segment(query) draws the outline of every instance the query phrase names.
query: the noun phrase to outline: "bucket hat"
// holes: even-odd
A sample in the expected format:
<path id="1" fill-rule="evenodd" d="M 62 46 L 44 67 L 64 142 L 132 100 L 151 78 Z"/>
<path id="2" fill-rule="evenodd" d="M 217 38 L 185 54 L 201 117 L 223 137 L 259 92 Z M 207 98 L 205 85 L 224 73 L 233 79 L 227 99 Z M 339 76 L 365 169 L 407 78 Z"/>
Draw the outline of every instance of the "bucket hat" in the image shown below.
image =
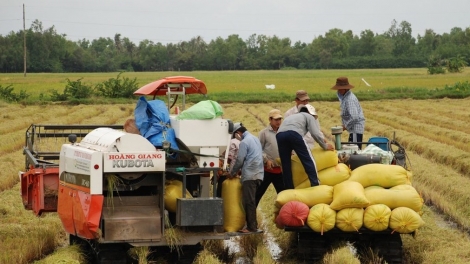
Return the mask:
<path id="1" fill-rule="evenodd" d="M 307 100 L 307 99 L 309 100 L 310 99 L 306 91 L 304 90 L 298 90 L 296 93 L 296 98 L 301 101 Z"/>
<path id="2" fill-rule="evenodd" d="M 354 86 L 350 84 L 347 77 L 338 77 L 336 81 L 336 85 L 331 88 L 333 90 L 347 89 L 351 89 L 355 87 Z"/>

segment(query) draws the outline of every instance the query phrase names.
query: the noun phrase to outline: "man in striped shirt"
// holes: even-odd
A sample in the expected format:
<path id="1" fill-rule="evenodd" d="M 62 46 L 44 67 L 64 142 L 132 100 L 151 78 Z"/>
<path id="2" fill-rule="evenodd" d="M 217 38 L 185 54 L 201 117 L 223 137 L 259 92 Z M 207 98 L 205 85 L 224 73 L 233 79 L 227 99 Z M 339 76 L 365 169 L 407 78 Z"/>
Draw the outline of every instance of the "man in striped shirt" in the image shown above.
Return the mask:
<path id="1" fill-rule="evenodd" d="M 336 85 L 330 89 L 337 90 L 337 95 L 340 102 L 342 124 L 343 130 L 347 130 L 349 134 L 348 142 L 362 142 L 365 124 L 365 120 L 362 108 L 357 98 L 350 89 L 355 87 L 349 83 L 347 77 L 339 77 L 336 81 Z M 358 144 L 359 149 L 362 149 L 362 144 Z"/>

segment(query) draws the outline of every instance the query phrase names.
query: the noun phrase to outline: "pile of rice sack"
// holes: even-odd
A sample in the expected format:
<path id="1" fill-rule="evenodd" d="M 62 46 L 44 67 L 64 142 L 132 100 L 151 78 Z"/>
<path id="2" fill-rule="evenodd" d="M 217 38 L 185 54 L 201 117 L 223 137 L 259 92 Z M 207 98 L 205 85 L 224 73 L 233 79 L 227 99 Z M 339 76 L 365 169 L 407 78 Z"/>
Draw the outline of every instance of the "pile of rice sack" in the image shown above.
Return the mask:
<path id="1" fill-rule="evenodd" d="M 284 190 L 278 194 L 275 203 L 277 210 L 275 219 L 276 225 L 280 228 L 287 226 L 302 226 L 306 225 L 316 232 L 327 232 L 335 227 L 345 232 L 357 232 L 363 227 L 373 231 L 383 231 L 389 228 L 392 232 L 405 233 L 412 233 L 425 224 L 421 217 L 424 200 L 411 184 L 411 172 L 398 165 L 376 164 L 369 164 L 361 166 L 351 171 L 348 166 L 343 163 L 338 163 L 337 151 L 326 151 L 316 147 L 312 151 L 318 170 L 318 175 L 321 185 L 312 187 L 301 163 L 296 155 L 292 155 L 292 172 L 295 189 Z"/>

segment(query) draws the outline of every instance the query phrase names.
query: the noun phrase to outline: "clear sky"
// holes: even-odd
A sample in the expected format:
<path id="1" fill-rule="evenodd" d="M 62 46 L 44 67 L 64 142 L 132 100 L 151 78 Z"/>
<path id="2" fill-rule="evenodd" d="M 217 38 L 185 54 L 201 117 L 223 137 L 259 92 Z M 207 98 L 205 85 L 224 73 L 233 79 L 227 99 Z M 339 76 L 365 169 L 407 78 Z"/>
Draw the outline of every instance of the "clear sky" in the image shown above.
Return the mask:
<path id="1" fill-rule="evenodd" d="M 67 39 L 74 41 L 82 39 L 92 40 L 101 37 L 113 38 L 116 33 L 121 34 L 121 38 L 126 37 L 136 44 L 145 39 L 166 44 L 189 40 L 200 35 L 207 43 L 219 37 L 225 38 L 235 33 L 245 41 L 252 34 L 290 38 L 293 44 L 297 41 L 309 43 L 315 38 L 334 28 L 338 28 L 344 31 L 352 30 L 355 35 L 360 35 L 361 31 L 369 29 L 380 35 L 389 29 L 394 19 L 399 23 L 405 21 L 410 22 L 415 38 L 418 34 L 423 35 L 426 29 L 432 29 L 439 34 L 448 33 L 454 27 L 465 29 L 470 26 L 470 0 L 309 0 L 164 0 L 0 0 L 0 35 L 6 35 L 12 31 L 17 32 L 23 28 L 23 3 L 25 7 L 27 30 L 35 19 L 41 20 L 44 30 L 54 25 L 57 33 L 66 35 Z"/>

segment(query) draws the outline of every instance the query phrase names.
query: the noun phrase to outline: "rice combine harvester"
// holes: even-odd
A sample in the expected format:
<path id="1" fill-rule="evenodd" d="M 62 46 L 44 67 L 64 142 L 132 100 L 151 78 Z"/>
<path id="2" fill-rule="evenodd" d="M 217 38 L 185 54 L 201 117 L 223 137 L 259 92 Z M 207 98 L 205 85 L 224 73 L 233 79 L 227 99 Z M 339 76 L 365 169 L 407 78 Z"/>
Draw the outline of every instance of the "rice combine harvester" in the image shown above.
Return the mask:
<path id="1" fill-rule="evenodd" d="M 207 239 L 226 239 L 239 234 L 223 232 L 223 199 L 215 197 L 216 184 L 211 185 L 210 176 L 215 175 L 219 169 L 219 158 L 228 145 L 233 131 L 233 122 L 219 117 L 205 120 L 179 120 L 176 115 L 169 114 L 169 121 L 174 131 L 176 147 L 164 139 L 158 147 L 142 135 L 125 132 L 122 125 L 52 125 L 32 124 L 25 133 L 25 172 L 20 172 L 22 201 L 25 207 L 39 216 L 47 212 L 57 212 L 71 243 L 78 243 L 85 247 L 92 263 L 133 263 L 126 251 L 134 247 L 147 246 L 154 247 L 151 255 L 168 254 L 169 249 L 178 249 L 174 261 L 191 263 L 201 247 L 200 242 Z M 142 95 L 164 96 L 168 98 L 166 105 L 168 113 L 175 104 L 178 97 L 182 97 L 182 111 L 185 106 L 186 94 L 207 94 L 207 89 L 203 82 L 192 77 L 175 76 L 161 79 L 140 88 L 133 94 Z M 182 195 L 174 199 L 174 212 L 166 210 L 166 186 L 170 183 L 178 183 L 176 191 Z M 177 237 L 171 237 L 168 231 L 175 231 L 175 227 L 181 234 Z"/>

